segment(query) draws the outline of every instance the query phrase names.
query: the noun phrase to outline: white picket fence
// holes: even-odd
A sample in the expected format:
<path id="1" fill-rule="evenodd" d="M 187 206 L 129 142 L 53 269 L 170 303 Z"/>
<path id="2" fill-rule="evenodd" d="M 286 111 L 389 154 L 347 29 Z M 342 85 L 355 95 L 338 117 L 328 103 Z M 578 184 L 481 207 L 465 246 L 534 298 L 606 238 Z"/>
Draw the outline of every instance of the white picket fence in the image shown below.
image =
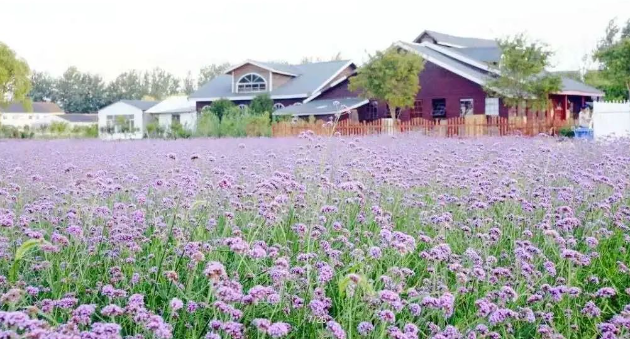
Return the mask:
<path id="1" fill-rule="evenodd" d="M 630 101 L 626 102 L 618 101 L 613 101 L 611 102 L 594 102 L 593 113 L 593 127 L 594 137 L 598 139 L 609 137 L 630 137 Z"/>

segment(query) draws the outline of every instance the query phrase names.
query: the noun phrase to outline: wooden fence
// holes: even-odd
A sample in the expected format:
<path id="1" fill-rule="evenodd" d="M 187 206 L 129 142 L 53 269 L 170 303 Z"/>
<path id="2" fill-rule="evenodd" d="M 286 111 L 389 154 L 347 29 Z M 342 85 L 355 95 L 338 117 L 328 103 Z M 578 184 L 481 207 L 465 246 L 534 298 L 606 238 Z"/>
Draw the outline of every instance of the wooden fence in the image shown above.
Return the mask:
<path id="1" fill-rule="evenodd" d="M 508 118 L 482 115 L 475 115 L 463 117 L 431 120 L 420 118 L 395 123 L 390 119 L 382 119 L 369 122 L 355 122 L 348 119 L 340 121 L 336 124 L 320 122 L 311 123 L 304 121 L 275 123 L 272 127 L 273 137 L 297 136 L 304 132 L 310 131 L 317 135 L 328 135 L 359 136 L 379 134 L 393 134 L 399 132 L 419 132 L 426 135 L 448 137 L 508 136 L 513 135 L 534 136 L 542 133 L 552 135 L 556 135 L 562 127 L 572 126 L 573 122 L 569 120 L 553 120 L 542 117 L 512 117 Z"/>

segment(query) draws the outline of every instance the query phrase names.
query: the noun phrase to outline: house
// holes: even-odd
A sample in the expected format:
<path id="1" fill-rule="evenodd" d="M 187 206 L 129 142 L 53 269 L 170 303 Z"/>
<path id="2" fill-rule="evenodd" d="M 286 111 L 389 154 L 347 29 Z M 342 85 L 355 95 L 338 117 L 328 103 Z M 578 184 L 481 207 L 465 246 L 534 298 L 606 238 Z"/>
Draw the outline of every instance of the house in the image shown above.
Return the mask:
<path id="1" fill-rule="evenodd" d="M 510 111 L 499 98 L 489 96 L 484 90 L 484 85 L 491 79 L 499 75 L 498 64 L 501 57 L 501 51 L 495 40 L 459 37 L 432 31 L 424 31 L 412 42 L 396 42 L 392 47 L 421 55 L 425 61 L 425 67 L 419 75 L 420 89 L 417 94 L 413 107 L 400 111 L 399 118 L 405 120 L 413 118 L 437 119 L 458 117 L 473 114 L 482 114 L 506 117 L 510 115 Z M 556 118 L 565 119 L 571 114 L 577 114 L 583 104 L 603 96 L 604 92 L 567 77 L 562 77 L 562 90 L 551 95 L 552 113 Z M 355 108 L 356 114 L 350 113 L 347 117 L 357 116 L 359 121 L 369 121 L 390 116 L 386 103 L 370 100 Z M 348 79 L 346 78 L 321 92 L 315 100 L 346 99 L 359 96 L 348 90 Z M 326 119 L 329 115 L 319 113 L 310 106 L 305 106 L 300 109 L 299 115 L 304 116 L 314 115 Z M 275 111 L 274 115 L 285 115 L 292 111 L 287 108 Z"/>
<path id="2" fill-rule="evenodd" d="M 184 96 L 176 96 L 168 98 L 147 110 L 146 113 L 154 117 L 158 122 L 161 128 L 164 130 L 169 130 L 174 122 L 179 123 L 185 129 L 192 131 L 195 129 L 197 122 L 197 113 L 195 103 Z"/>
<path id="3" fill-rule="evenodd" d="M 0 125 L 13 126 L 13 127 L 22 128 L 27 127 L 32 129 L 41 126 L 49 125 L 54 121 L 59 121 L 55 118 L 64 114 L 64 112 L 57 104 L 49 102 L 33 102 L 30 110 L 18 101 L 10 104 L 5 108 L 0 107 Z"/>
<path id="4" fill-rule="evenodd" d="M 98 124 L 98 114 L 89 114 L 77 113 L 68 114 L 58 115 L 55 117 L 56 121 L 67 123 L 71 128 L 76 127 L 87 127 Z"/>
<path id="5" fill-rule="evenodd" d="M 329 88 L 335 86 L 353 73 L 356 68 L 355 64 L 349 60 L 310 63 L 298 65 L 264 62 L 249 60 L 230 68 L 222 75 L 205 84 L 189 97 L 195 104 L 197 111 L 201 111 L 205 107 L 220 99 L 229 99 L 244 110 L 257 95 L 268 94 L 274 102 L 274 109 L 280 109 L 294 105 L 298 105 L 312 100 Z"/>
<path id="6" fill-rule="evenodd" d="M 98 121 L 99 135 L 101 139 L 109 140 L 124 139 L 139 139 L 143 138 L 146 126 L 150 121 L 150 116 L 144 112 L 159 103 L 155 101 L 131 100 L 122 100 L 102 108 L 98 113 Z"/>

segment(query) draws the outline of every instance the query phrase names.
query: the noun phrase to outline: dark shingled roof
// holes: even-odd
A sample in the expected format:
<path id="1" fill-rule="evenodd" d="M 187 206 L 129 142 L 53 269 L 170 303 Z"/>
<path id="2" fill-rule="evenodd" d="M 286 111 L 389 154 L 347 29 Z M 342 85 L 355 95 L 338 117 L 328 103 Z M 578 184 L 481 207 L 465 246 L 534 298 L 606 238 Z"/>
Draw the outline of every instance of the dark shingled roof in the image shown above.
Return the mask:
<path id="1" fill-rule="evenodd" d="M 296 75 L 283 85 L 276 88 L 269 92 L 263 92 L 270 95 L 271 97 L 278 96 L 308 97 L 328 80 L 347 66 L 351 62 L 347 60 L 337 61 L 321 62 L 298 65 L 288 65 L 273 63 L 255 62 L 263 66 L 275 69 L 279 71 L 288 72 Z M 215 78 L 201 87 L 194 93 L 190 95 L 190 99 L 225 98 L 254 97 L 260 93 L 236 93 L 232 91 L 232 76 L 228 73 Z"/>
<path id="2" fill-rule="evenodd" d="M 273 115 L 278 116 L 288 115 L 295 116 L 304 116 L 331 115 L 345 111 L 350 109 L 354 109 L 364 105 L 370 102 L 366 99 L 360 98 L 343 98 L 341 99 L 330 99 L 314 100 L 304 104 L 285 107 L 274 112 Z"/>
<path id="3" fill-rule="evenodd" d="M 65 112 L 56 104 L 51 102 L 32 102 L 32 110 L 27 110 L 22 103 L 16 102 L 11 103 L 5 108 L 0 107 L 0 112 L 13 113 L 61 113 Z"/>
<path id="4" fill-rule="evenodd" d="M 121 102 L 131 105 L 142 110 L 143 111 L 145 111 L 159 103 L 158 101 L 135 100 L 134 100 L 121 100 Z"/>
<path id="5" fill-rule="evenodd" d="M 72 123 L 95 123 L 95 125 L 98 121 L 98 115 L 96 114 L 62 114 L 64 115 L 59 115 L 58 117 Z"/>

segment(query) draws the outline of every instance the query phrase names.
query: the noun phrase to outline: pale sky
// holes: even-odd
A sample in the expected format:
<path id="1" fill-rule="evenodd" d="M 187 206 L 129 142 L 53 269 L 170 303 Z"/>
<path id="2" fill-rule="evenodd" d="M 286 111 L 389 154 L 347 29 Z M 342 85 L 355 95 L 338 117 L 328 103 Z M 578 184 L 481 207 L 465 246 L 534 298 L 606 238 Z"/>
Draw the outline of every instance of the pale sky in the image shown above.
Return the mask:
<path id="1" fill-rule="evenodd" d="M 297 64 L 304 56 L 329 58 L 339 52 L 346 58 L 360 63 L 366 60 L 368 52 L 386 48 L 397 40 L 411 41 L 425 29 L 461 36 L 493 38 L 525 32 L 531 37 L 549 44 L 556 53 L 553 60 L 555 70 L 578 69 L 582 64 L 582 56 L 592 51 L 610 19 L 617 17 L 620 25 L 630 17 L 630 0 L 431 0 L 391 0 L 383 1 L 361 0 L 215 0 L 0 0 L 0 41 L 6 43 L 28 62 L 32 69 L 59 75 L 68 67 L 74 65 L 81 70 L 100 74 L 107 80 L 128 69 L 147 70 L 157 66 L 183 77 L 189 69 L 196 76 L 199 68 L 207 64 L 224 62 L 237 63 L 246 59 L 266 61 L 283 60 Z"/>

